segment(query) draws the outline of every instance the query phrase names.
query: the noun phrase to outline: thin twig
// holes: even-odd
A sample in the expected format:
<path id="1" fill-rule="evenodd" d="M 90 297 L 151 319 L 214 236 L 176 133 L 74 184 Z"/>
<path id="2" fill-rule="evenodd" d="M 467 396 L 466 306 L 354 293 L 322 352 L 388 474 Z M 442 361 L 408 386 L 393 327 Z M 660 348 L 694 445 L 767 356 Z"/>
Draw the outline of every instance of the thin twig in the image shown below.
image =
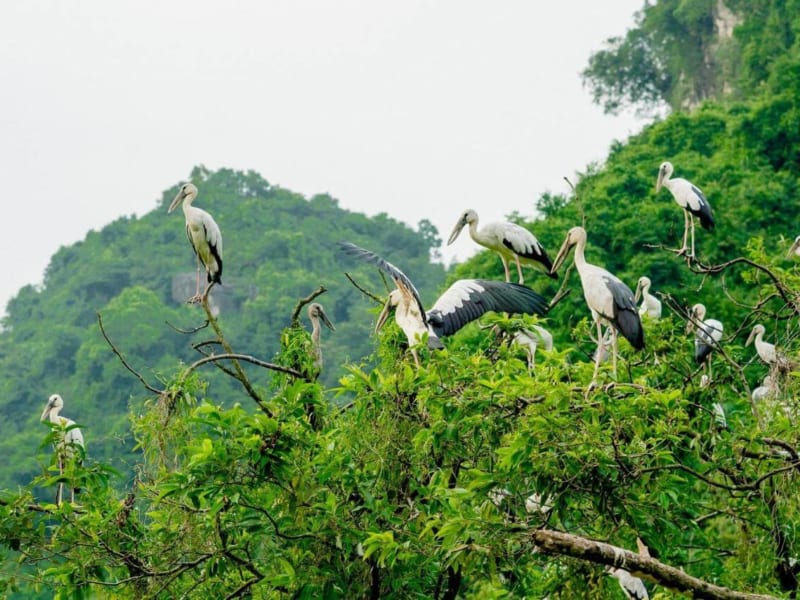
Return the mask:
<path id="1" fill-rule="evenodd" d="M 136 377 L 137 377 L 145 388 L 154 393 L 159 395 L 164 393 L 164 390 L 160 390 L 150 385 L 144 378 L 144 377 L 131 367 L 124 357 L 111 341 L 105 330 L 102 319 L 101 314 L 97 312 L 98 323 L 102 334 L 104 338 L 114 353 L 120 360 L 125 368 Z"/>
<path id="2" fill-rule="evenodd" d="M 363 294 L 374 301 L 378 304 L 382 305 L 386 302 L 379 297 L 368 291 L 361 286 L 353 279 L 349 273 L 345 272 L 344 274 L 353 285 Z"/>

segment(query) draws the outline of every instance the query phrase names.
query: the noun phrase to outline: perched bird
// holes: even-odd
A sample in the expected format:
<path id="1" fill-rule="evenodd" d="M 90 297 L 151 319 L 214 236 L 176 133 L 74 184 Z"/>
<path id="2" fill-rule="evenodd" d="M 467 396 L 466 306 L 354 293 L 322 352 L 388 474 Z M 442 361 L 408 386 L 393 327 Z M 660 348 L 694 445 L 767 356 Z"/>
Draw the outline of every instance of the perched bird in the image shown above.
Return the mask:
<path id="1" fill-rule="evenodd" d="M 787 257 L 800 256 L 800 234 L 794 240 L 787 253 Z"/>
<path id="2" fill-rule="evenodd" d="M 532 327 L 518 330 L 513 333 L 513 342 L 518 345 L 524 348 L 527 356 L 527 362 L 529 370 L 533 370 L 535 363 L 535 352 L 538 346 L 548 352 L 553 350 L 553 337 L 551 333 L 542 327 L 534 324 Z"/>
<path id="3" fill-rule="evenodd" d="M 514 259 L 518 273 L 518 283 L 523 284 L 524 280 L 522 272 L 521 263 L 536 266 L 552 278 L 557 278 L 551 271 L 552 264 L 545 250 L 534 235 L 524 227 L 510 222 L 491 222 L 478 231 L 478 214 L 473 210 L 466 210 L 458 220 L 446 244 L 452 244 L 465 226 L 469 224 L 469 232 L 472 239 L 477 243 L 495 252 L 500 256 L 505 272 L 505 281 L 510 282 L 510 275 L 508 261 Z"/>
<path id="4" fill-rule="evenodd" d="M 525 499 L 525 507 L 527 513 L 538 513 L 545 515 L 551 511 L 553 507 L 552 505 L 553 499 L 549 496 L 544 497 L 540 493 L 534 492 Z"/>
<path id="5" fill-rule="evenodd" d="M 647 316 L 654 319 L 660 319 L 662 307 L 661 301 L 649 292 L 651 285 L 651 280 L 645 276 L 639 278 L 635 292 L 635 300 L 637 303 L 641 297 L 642 303 L 639 309 L 639 313 L 641 317 Z"/>
<path id="6" fill-rule="evenodd" d="M 697 364 L 708 366 L 709 376 L 709 381 L 711 378 L 711 370 L 709 357 L 714 348 L 720 343 L 723 333 L 723 326 L 721 322 L 715 319 L 706 319 L 706 307 L 699 303 L 692 306 L 686 328 L 686 334 L 690 333 L 696 329 L 694 344 L 695 344 L 695 360 Z"/>
<path id="7" fill-rule="evenodd" d="M 776 397 L 779 392 L 779 388 L 774 378 L 770 375 L 766 375 L 763 380 L 761 385 L 753 389 L 751 393 L 751 397 L 754 402 L 759 402 L 767 399 Z"/>
<path id="8" fill-rule="evenodd" d="M 54 425 L 55 441 L 55 448 L 60 476 L 63 476 L 67 461 L 76 460 L 78 464 L 82 463 L 85 450 L 84 438 L 80 430 L 72 419 L 59 415 L 64 403 L 62 397 L 58 394 L 53 394 L 49 398 L 44 410 L 40 418 L 41 422 L 48 421 Z M 63 482 L 59 482 L 56 497 L 56 505 L 60 505 L 63 499 Z M 74 502 L 75 493 L 80 490 L 71 488 L 71 502 Z"/>
<path id="9" fill-rule="evenodd" d="M 191 205 L 198 193 L 196 186 L 190 183 L 182 185 L 168 209 L 169 214 L 181 203 L 185 217 L 185 224 L 187 236 L 197 257 L 197 279 L 196 294 L 187 301 L 192 303 L 204 300 L 214 283 L 222 284 L 221 279 L 223 266 L 222 259 L 222 235 L 217 224 L 209 213 Z M 200 263 L 205 267 L 208 284 L 202 295 L 200 293 Z"/>
<path id="10" fill-rule="evenodd" d="M 349 255 L 374 265 L 392 277 L 396 286 L 390 293 L 386 303 L 377 320 L 375 331 L 379 331 L 386 321 L 392 309 L 395 309 L 395 320 L 405 334 L 416 365 L 421 365 L 415 348 L 426 335 L 429 349 L 440 349 L 444 347 L 439 337 L 451 335 L 468 323 L 491 311 L 512 313 L 544 315 L 549 307 L 543 297 L 527 287 L 517 284 L 486 280 L 466 279 L 456 281 L 439 297 L 430 310 L 425 311 L 418 292 L 408 277 L 399 269 L 375 253 L 348 242 L 340 242 L 341 249 Z"/>
<path id="11" fill-rule="evenodd" d="M 768 365 L 775 365 L 779 357 L 774 345 L 763 340 L 765 330 L 764 326 L 756 323 L 746 341 L 745 346 L 748 346 L 752 343 L 754 343 L 756 351 L 760 359 Z"/>
<path id="12" fill-rule="evenodd" d="M 660 166 L 656 186 L 657 194 L 662 186 L 666 187 L 671 193 L 676 203 L 684 210 L 685 228 L 681 253 L 685 253 L 687 249 L 687 236 L 691 228 L 691 257 L 695 257 L 695 245 L 694 218 L 699 217 L 702 228 L 712 230 L 715 224 L 710 204 L 700 189 L 690 182 L 682 178 L 671 178 L 673 171 L 673 165 L 669 162 L 663 162 Z"/>
<path id="13" fill-rule="evenodd" d="M 617 332 L 621 333 L 636 350 L 644 348 L 644 335 L 640 317 L 636 308 L 633 292 L 618 278 L 603 268 L 586 262 L 584 254 L 587 237 L 586 232 L 581 226 L 570 229 L 553 264 L 553 273 L 563 263 L 570 249 L 575 246 L 575 265 L 580 277 L 585 299 L 597 328 L 597 340 L 598 348 L 595 352 L 595 367 L 593 381 L 596 377 L 601 360 L 601 346 L 603 342 L 602 322 L 606 322 L 610 327 L 614 377 L 617 373 Z"/>
<path id="14" fill-rule="evenodd" d="M 321 350 L 320 333 L 321 335 L 321 324 L 323 324 L 332 331 L 336 329 L 327 316 L 321 304 L 314 302 L 307 307 L 307 313 L 312 326 L 312 331 L 311 335 L 314 358 L 314 365 L 317 371 L 321 370 L 323 362 Z"/>
<path id="15" fill-rule="evenodd" d="M 617 580 L 625 595 L 630 600 L 649 600 L 649 595 L 645 586 L 642 580 L 634 576 L 625 569 L 606 566 L 605 568 L 606 572 Z"/>

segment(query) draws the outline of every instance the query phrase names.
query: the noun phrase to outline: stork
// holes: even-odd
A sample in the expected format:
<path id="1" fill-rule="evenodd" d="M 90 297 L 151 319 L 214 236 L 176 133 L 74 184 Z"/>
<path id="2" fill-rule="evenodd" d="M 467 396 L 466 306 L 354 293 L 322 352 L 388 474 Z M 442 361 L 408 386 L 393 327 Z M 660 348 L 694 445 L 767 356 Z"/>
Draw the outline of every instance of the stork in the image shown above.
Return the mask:
<path id="1" fill-rule="evenodd" d="M 671 178 L 673 171 L 673 165 L 669 162 L 663 162 L 660 166 L 656 186 L 657 194 L 662 186 L 666 187 L 671 193 L 676 203 L 684 210 L 685 224 L 683 243 L 680 254 L 687 252 L 687 236 L 691 228 L 691 250 L 690 257 L 695 257 L 695 240 L 694 217 L 698 217 L 703 228 L 710 230 L 715 226 L 711 206 L 702 191 L 690 182 L 682 178 Z"/>
<path id="2" fill-rule="evenodd" d="M 774 378 L 770 375 L 766 375 L 763 380 L 761 385 L 753 389 L 751 393 L 751 397 L 754 402 L 757 402 L 769 398 L 777 396 L 779 388 Z"/>
<path id="3" fill-rule="evenodd" d="M 535 363 L 535 352 L 538 346 L 548 352 L 553 350 L 553 337 L 551 333 L 539 325 L 534 325 L 529 328 L 525 328 L 515 331 L 513 337 L 513 342 L 526 350 L 528 369 L 533 370 Z"/>
<path id="4" fill-rule="evenodd" d="M 711 379 L 711 366 L 710 355 L 713 349 L 720 343 L 723 333 L 723 326 L 721 322 L 715 319 L 706 319 L 706 307 L 699 303 L 692 306 L 686 328 L 686 334 L 690 333 L 696 329 L 694 344 L 695 344 L 695 352 L 694 356 L 697 364 L 706 366 L 708 370 L 709 383 Z"/>
<path id="5" fill-rule="evenodd" d="M 800 256 L 800 234 L 794 240 L 787 253 L 787 257 Z"/>
<path id="6" fill-rule="evenodd" d="M 628 600 L 649 600 L 649 595 L 643 581 L 639 578 L 634 576 L 626 570 L 621 568 L 606 566 L 605 570 L 608 574 L 616 579 L 622 589 L 625 596 Z"/>
<path id="7" fill-rule="evenodd" d="M 637 350 L 644 348 L 644 335 L 640 317 L 636 309 L 633 292 L 618 278 L 603 268 L 586 262 L 584 254 L 587 237 L 584 227 L 577 226 L 570 229 L 553 264 L 553 273 L 563 263 L 570 249 L 575 246 L 575 265 L 580 277 L 585 299 L 597 328 L 597 341 L 598 347 L 595 353 L 595 365 L 593 382 L 596 378 L 601 360 L 603 338 L 602 321 L 608 323 L 611 334 L 611 343 L 613 362 L 613 372 L 615 379 L 617 374 L 617 332 L 621 333 L 631 344 Z"/>
<path id="8" fill-rule="evenodd" d="M 763 336 L 765 332 L 764 326 L 756 323 L 746 341 L 745 346 L 749 346 L 752 342 L 760 359 L 769 366 L 775 365 L 778 360 L 778 355 L 775 345 L 763 340 Z"/>
<path id="9" fill-rule="evenodd" d="M 523 284 L 524 280 L 522 272 L 521 263 L 532 265 L 543 271 L 551 278 L 557 277 L 551 270 L 552 264 L 545 250 L 534 235 L 524 227 L 510 222 L 494 222 L 486 224 L 482 229 L 478 230 L 478 214 L 473 210 L 466 210 L 459 218 L 446 244 L 451 245 L 457 238 L 464 227 L 469 224 L 469 234 L 475 242 L 495 252 L 500 256 L 505 272 L 505 281 L 510 282 L 510 275 L 508 261 L 515 260 L 518 274 L 518 283 Z"/>
<path id="10" fill-rule="evenodd" d="M 315 302 L 308 305 L 307 313 L 312 326 L 312 330 L 311 337 L 313 350 L 314 366 L 317 371 L 321 370 L 323 362 L 321 350 L 320 333 L 321 335 L 321 324 L 327 326 L 331 331 L 335 331 L 335 328 L 327 316 L 321 304 Z"/>
<path id="11" fill-rule="evenodd" d="M 197 257 L 197 271 L 196 294 L 186 302 L 195 303 L 205 299 L 214 283 L 222 284 L 221 279 L 223 267 L 222 258 L 222 235 L 217 224 L 209 213 L 191 205 L 198 193 L 197 187 L 189 182 L 182 186 L 167 210 L 170 214 L 181 202 L 184 214 L 186 233 L 193 250 Z M 208 284 L 202 295 L 200 293 L 200 267 L 201 263 L 205 268 Z"/>
<path id="12" fill-rule="evenodd" d="M 395 308 L 395 320 L 405 334 L 416 366 L 421 367 L 416 347 L 426 335 L 429 349 L 441 349 L 445 347 L 439 337 L 451 335 L 468 323 L 491 311 L 512 313 L 544 315 L 548 309 L 546 300 L 531 289 L 519 284 L 487 280 L 465 279 L 456 281 L 438 298 L 429 311 L 425 310 L 418 292 L 409 278 L 399 269 L 375 253 L 348 242 L 340 242 L 341 249 L 349 255 L 374 265 L 392 277 L 397 287 L 391 291 L 375 326 L 376 334 L 388 319 L 391 309 Z"/>
<path id="13" fill-rule="evenodd" d="M 634 298 L 637 303 L 641 297 L 642 303 L 639 309 L 639 313 L 641 317 L 647 316 L 653 319 L 660 319 L 662 307 L 660 300 L 653 295 L 649 293 L 651 285 L 651 281 L 647 276 L 642 276 L 638 280 Z"/>
<path id="14" fill-rule="evenodd" d="M 78 464 L 82 463 L 85 447 L 84 439 L 81 431 L 73 420 L 59 415 L 64 403 L 62 397 L 58 394 L 53 394 L 49 398 L 44 410 L 40 418 L 41 422 L 48 421 L 52 424 L 56 440 L 54 444 L 60 476 L 63 478 L 66 462 L 75 459 Z M 56 505 L 60 505 L 63 498 L 63 481 L 59 481 L 56 498 Z M 71 487 L 71 502 L 73 502 L 77 490 Z"/>

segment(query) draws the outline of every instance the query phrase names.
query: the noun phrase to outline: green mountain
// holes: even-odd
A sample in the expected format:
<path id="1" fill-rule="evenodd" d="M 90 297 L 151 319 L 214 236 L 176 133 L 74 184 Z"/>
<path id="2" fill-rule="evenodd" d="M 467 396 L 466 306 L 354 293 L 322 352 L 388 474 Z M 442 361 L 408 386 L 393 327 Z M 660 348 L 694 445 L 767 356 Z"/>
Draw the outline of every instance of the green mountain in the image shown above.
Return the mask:
<path id="1" fill-rule="evenodd" d="M 108 336 L 133 368 L 154 384 L 171 376 L 182 362 L 187 364 L 202 357 L 191 345 L 213 338 L 207 327 L 191 334 L 180 333 L 203 325 L 204 314 L 200 307 L 184 305 L 195 289 L 195 259 L 184 230 L 184 218 L 180 210 L 168 215 L 166 209 L 177 191 L 177 186 L 165 191 L 159 205 L 141 218 L 125 217 L 87 235 L 83 241 L 61 249 L 52 257 L 41 286 L 26 286 L 9 302 L 0 342 L 0 410 L 6 417 L 0 425 L 0 451 L 9 458 L 0 468 L 5 485 L 25 484 L 38 470 L 35 452 L 45 431 L 37 420 L 50 393 L 60 393 L 65 400 L 64 415 L 74 415 L 85 428 L 92 459 L 108 461 L 126 472 L 133 460 L 127 413 L 146 392 L 115 356 L 101 333 L 97 319 L 100 314 Z M 338 251 L 337 241 L 348 240 L 375 250 L 390 258 L 412 277 L 422 293 L 432 295 L 443 282 L 444 268 L 429 260 L 431 250 L 439 245 L 431 225 L 423 220 L 420 234 L 384 214 L 371 218 L 341 209 L 335 199 L 323 194 L 309 198 L 272 185 L 256 173 L 223 169 L 213 172 L 197 166 L 189 177 L 200 189 L 196 205 L 210 212 L 222 229 L 224 242 L 224 285 L 211 291 L 220 312 L 219 317 L 234 350 L 270 361 L 278 350 L 281 330 L 289 325 L 291 312 L 299 300 L 324 285 L 328 291 L 319 297 L 337 330 L 323 332 L 324 383 L 335 386 L 347 362 L 359 363 L 375 349 L 369 300 L 346 279 L 345 272 L 352 273 L 358 283 L 383 296 L 384 288 L 372 269 L 354 263 Z M 226 377 L 209 370 L 207 394 L 224 402 L 237 388 Z M 310 328 L 304 311 L 300 320 Z"/>

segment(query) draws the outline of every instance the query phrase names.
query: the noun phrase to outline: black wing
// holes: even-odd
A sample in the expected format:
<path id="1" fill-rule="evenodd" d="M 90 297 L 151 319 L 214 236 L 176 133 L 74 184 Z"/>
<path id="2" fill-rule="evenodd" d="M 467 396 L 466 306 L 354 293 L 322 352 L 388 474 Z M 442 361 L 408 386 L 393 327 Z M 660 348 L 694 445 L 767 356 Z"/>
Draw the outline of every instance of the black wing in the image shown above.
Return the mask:
<path id="1" fill-rule="evenodd" d="M 375 253 L 349 242 L 338 242 L 342 251 L 349 255 L 376 266 L 392 277 L 398 287 L 403 286 L 411 292 L 418 305 L 421 314 L 425 320 L 426 312 L 418 292 L 409 278 L 399 269 Z"/>
<path id="2" fill-rule="evenodd" d="M 506 238 L 502 240 L 503 244 L 510 250 L 521 257 L 539 262 L 544 267 L 544 271 L 547 276 L 554 279 L 558 279 L 559 275 L 551 272 L 552 268 L 552 262 L 544 248 L 534 236 L 534 242 L 528 247 L 524 248 Z"/>
<path id="3" fill-rule="evenodd" d="M 605 278 L 605 282 L 612 295 L 614 306 L 614 314 L 610 321 L 617 329 L 631 344 L 636 350 L 644 348 L 644 335 L 640 316 L 634 300 L 634 295 L 630 288 L 617 278 Z"/>
<path id="4" fill-rule="evenodd" d="M 466 279 L 457 281 L 441 295 L 427 315 L 428 321 L 434 332 L 439 336 L 451 335 L 468 323 L 490 311 L 514 313 L 544 315 L 548 309 L 548 303 L 541 295 L 523 285 L 498 281 Z"/>
<path id="5" fill-rule="evenodd" d="M 699 202 L 699 208 L 697 211 L 689 209 L 692 214 L 700 219 L 701 225 L 704 229 L 710 230 L 714 228 L 715 223 L 713 217 L 711 206 L 702 191 L 694 185 L 690 185 L 693 192 L 697 197 Z"/>

